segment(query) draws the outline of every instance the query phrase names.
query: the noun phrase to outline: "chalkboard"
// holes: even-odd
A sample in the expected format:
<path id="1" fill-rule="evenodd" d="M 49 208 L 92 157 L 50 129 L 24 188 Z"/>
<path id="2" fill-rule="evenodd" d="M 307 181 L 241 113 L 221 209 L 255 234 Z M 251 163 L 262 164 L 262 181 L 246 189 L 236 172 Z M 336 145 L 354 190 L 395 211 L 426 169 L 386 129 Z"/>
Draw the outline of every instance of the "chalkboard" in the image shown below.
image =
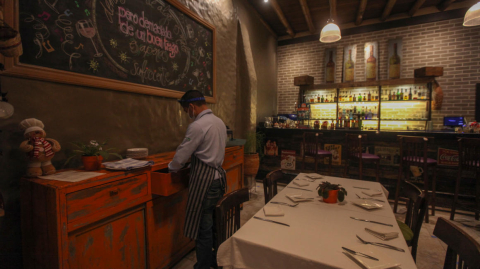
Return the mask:
<path id="1" fill-rule="evenodd" d="M 24 54 L 16 61 L 16 67 L 28 67 L 34 70 L 12 70 L 13 75 L 28 75 L 37 78 L 77 84 L 153 94 L 174 97 L 181 96 L 186 90 L 195 89 L 201 91 L 210 101 L 214 101 L 215 87 L 215 28 L 175 1 L 150 0 L 19 0 L 18 25 L 21 35 Z"/>

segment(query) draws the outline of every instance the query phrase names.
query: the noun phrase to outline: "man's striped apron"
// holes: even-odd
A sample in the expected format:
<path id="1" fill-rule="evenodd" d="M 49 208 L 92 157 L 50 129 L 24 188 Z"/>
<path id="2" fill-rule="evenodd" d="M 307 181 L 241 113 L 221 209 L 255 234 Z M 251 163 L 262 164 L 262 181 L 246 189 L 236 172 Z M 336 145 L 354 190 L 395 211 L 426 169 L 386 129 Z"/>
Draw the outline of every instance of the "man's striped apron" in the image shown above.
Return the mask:
<path id="1" fill-rule="evenodd" d="M 191 162 L 191 166 L 189 184 L 189 192 L 186 210 L 186 215 L 184 233 L 185 236 L 195 240 L 197 236 L 202 214 L 202 203 L 206 194 L 215 178 L 215 171 L 219 172 L 221 176 L 220 180 L 223 191 L 226 187 L 226 172 L 222 167 L 216 168 L 210 166 L 204 163 L 193 154 L 192 153 Z"/>

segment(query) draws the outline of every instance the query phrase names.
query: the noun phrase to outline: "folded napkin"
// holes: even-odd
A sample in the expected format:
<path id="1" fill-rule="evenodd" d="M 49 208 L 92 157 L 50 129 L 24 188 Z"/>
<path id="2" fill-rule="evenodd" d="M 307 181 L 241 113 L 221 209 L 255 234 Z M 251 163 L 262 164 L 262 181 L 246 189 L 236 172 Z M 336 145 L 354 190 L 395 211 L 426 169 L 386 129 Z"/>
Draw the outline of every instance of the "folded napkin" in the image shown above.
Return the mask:
<path id="1" fill-rule="evenodd" d="M 307 186 L 309 186 L 309 183 L 302 181 L 298 180 L 294 180 L 293 183 L 294 185 L 302 187 Z"/>
<path id="2" fill-rule="evenodd" d="M 320 179 L 324 177 L 316 173 L 309 173 L 311 174 L 306 174 L 305 176 L 312 179 Z"/>
<path id="3" fill-rule="evenodd" d="M 265 216 L 284 216 L 284 212 L 283 211 L 279 206 L 271 205 L 265 205 L 263 209 L 264 211 Z"/>
<path id="4" fill-rule="evenodd" d="M 362 193 L 367 195 L 371 197 L 375 196 L 379 196 L 383 194 L 383 192 L 375 190 L 373 191 L 362 191 Z"/>
<path id="5" fill-rule="evenodd" d="M 124 170 L 130 170 L 147 166 L 153 165 L 155 163 L 152 161 L 147 161 L 137 160 L 129 158 L 125 159 L 123 159 L 119 161 L 114 162 L 110 162 L 104 163 L 104 165 L 107 169 Z"/>
<path id="6" fill-rule="evenodd" d="M 398 237 L 398 233 L 396 232 L 387 232 L 383 230 L 379 230 L 378 228 L 373 229 L 367 228 L 365 228 L 366 231 L 371 234 L 383 240 L 388 240 L 393 239 Z"/>

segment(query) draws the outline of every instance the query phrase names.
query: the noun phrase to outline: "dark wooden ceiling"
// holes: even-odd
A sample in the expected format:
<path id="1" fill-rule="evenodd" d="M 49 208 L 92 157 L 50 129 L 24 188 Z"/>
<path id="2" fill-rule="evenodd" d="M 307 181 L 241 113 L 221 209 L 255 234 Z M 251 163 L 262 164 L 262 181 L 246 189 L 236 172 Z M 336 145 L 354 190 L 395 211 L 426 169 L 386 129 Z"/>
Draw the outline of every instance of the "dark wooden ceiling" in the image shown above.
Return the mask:
<path id="1" fill-rule="evenodd" d="M 299 38 L 311 35 L 319 34 L 321 30 L 326 24 L 332 10 L 332 16 L 341 29 L 348 29 L 398 20 L 404 20 L 428 15 L 431 16 L 437 16 L 443 12 L 463 9 L 467 9 L 479 0 L 269 0 L 266 2 L 263 0 L 246 0 L 248 1 L 270 31 L 277 36 L 279 41 L 283 40 Z"/>

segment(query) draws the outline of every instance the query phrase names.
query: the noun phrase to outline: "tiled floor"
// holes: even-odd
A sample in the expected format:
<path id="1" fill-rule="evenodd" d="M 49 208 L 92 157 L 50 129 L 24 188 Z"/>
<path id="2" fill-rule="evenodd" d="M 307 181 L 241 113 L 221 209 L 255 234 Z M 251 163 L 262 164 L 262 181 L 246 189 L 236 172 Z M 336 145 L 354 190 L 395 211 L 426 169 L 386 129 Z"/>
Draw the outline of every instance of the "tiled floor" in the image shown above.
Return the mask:
<path id="1" fill-rule="evenodd" d="M 436 211 L 436 216 L 430 216 L 430 223 L 423 223 L 419 240 L 419 244 L 417 254 L 417 267 L 420 269 L 442 269 L 447 246 L 432 234 L 438 217 L 443 217 L 449 220 L 449 212 Z M 257 212 L 265 205 L 264 201 L 263 188 L 262 184 L 257 183 L 255 188 L 251 191 L 250 201 L 244 203 L 244 207 L 241 213 L 241 226 L 245 223 Z M 480 225 L 480 222 L 476 222 L 473 217 L 457 215 L 455 217 L 459 226 L 474 238 L 480 242 L 480 231 L 470 227 L 461 224 L 462 220 L 468 220 L 467 224 Z M 192 269 L 196 261 L 195 253 L 193 250 L 172 268 L 177 269 Z M 398 220 L 403 220 L 405 214 L 396 214 Z M 283 188 L 282 186 L 278 186 L 279 193 Z"/>

